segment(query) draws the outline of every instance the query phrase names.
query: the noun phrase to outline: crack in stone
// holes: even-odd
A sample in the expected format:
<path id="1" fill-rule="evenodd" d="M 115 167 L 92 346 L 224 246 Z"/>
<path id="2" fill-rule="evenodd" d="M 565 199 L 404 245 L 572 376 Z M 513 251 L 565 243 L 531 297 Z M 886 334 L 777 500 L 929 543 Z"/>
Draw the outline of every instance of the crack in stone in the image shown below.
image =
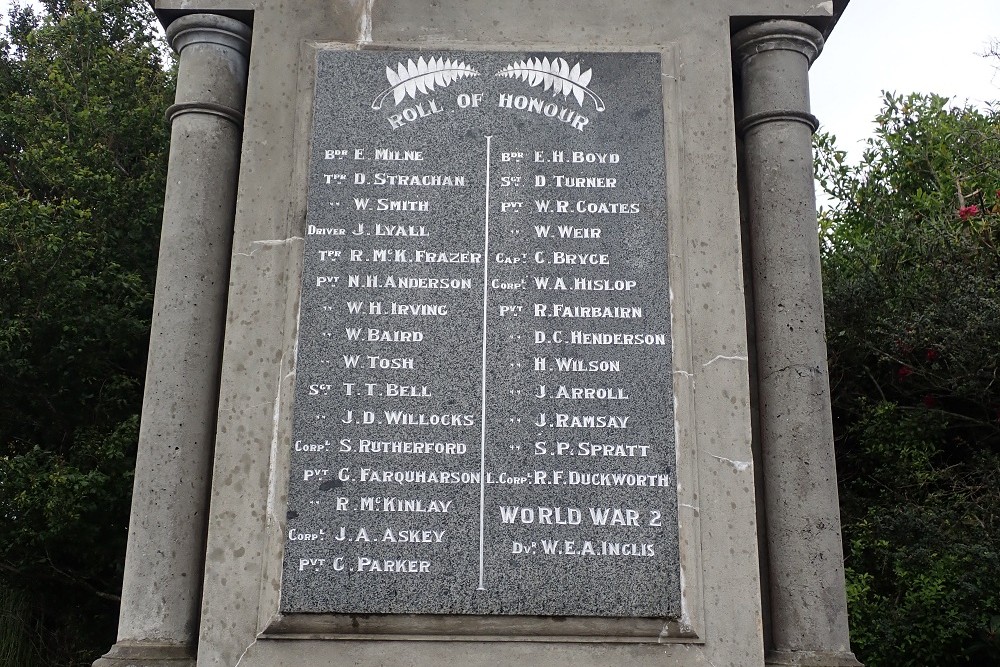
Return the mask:
<path id="1" fill-rule="evenodd" d="M 814 376 L 822 375 L 820 368 L 803 364 L 792 364 L 770 372 L 761 378 L 764 380 L 770 379 L 773 376 L 793 370 L 801 377 Z"/>
<path id="2" fill-rule="evenodd" d="M 235 664 L 234 667 L 240 667 L 241 664 L 249 651 L 252 647 L 252 646 L 256 644 L 257 639 L 255 638 L 244 650 Z"/>
<path id="3" fill-rule="evenodd" d="M 358 33 L 358 44 L 370 44 L 372 41 L 372 9 L 374 4 L 374 0 L 362 0 L 364 6 L 359 16 Z"/>
<path id="4" fill-rule="evenodd" d="M 725 360 L 738 361 L 747 362 L 748 358 L 745 356 L 734 356 L 718 355 L 701 366 L 706 367 L 716 362 L 716 361 Z"/>
<path id="5" fill-rule="evenodd" d="M 720 461 L 729 464 L 736 472 L 743 472 L 753 467 L 752 461 L 738 461 L 716 455 L 710 455 L 714 458 Z"/>
<path id="6" fill-rule="evenodd" d="M 261 247 L 277 247 L 290 244 L 299 241 L 304 241 L 303 237 L 294 236 L 284 239 L 263 240 L 253 241 L 250 246 L 256 246 L 248 253 L 234 253 L 234 256 L 244 256 L 252 258 L 255 252 Z"/>

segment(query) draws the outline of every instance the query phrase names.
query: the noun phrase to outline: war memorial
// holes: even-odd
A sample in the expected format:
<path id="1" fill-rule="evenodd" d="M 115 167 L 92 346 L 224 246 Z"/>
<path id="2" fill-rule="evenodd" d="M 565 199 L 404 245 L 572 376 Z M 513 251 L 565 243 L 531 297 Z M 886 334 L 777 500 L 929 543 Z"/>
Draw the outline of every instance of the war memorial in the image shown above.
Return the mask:
<path id="1" fill-rule="evenodd" d="M 179 58 L 177 99 L 166 113 L 173 133 L 118 641 L 96 667 L 601 665 L 850 667 L 859 664 L 850 652 L 828 386 L 812 164 L 808 71 L 847 3 L 796 0 L 592 0 L 481 2 L 449 0 L 157 0 L 153 5 Z"/>

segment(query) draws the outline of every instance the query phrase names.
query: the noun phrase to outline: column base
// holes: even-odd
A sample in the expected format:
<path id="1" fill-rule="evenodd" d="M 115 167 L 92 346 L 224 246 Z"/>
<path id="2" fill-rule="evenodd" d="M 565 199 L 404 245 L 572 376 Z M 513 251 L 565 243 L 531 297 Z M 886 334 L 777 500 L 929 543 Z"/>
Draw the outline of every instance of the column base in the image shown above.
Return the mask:
<path id="1" fill-rule="evenodd" d="M 843 652 L 831 651 L 802 651 L 777 650 L 766 653 L 765 666 L 826 667 L 864 667 L 850 651 Z"/>
<path id="2" fill-rule="evenodd" d="M 195 649 L 191 646 L 150 641 L 146 642 L 136 641 L 121 641 L 114 645 L 108 653 L 94 662 L 92 667 L 196 667 Z"/>

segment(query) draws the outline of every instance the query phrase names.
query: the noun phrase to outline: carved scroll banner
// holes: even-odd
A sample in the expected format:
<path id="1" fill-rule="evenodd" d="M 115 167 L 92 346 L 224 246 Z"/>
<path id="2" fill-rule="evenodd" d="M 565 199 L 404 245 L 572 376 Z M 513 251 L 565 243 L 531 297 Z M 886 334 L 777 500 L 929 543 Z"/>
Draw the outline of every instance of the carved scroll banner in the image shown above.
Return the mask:
<path id="1" fill-rule="evenodd" d="M 680 595 L 660 56 L 652 53 L 324 51 L 318 54 L 310 159 L 282 600 L 283 613 L 478 614 L 678 618 Z"/>

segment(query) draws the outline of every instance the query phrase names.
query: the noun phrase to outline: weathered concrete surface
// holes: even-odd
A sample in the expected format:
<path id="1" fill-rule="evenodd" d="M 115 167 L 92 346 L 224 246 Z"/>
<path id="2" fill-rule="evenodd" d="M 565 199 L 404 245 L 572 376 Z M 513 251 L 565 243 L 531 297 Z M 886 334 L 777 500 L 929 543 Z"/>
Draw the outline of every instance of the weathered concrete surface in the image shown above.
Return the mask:
<path id="1" fill-rule="evenodd" d="M 625 664 L 744 666 L 764 664 L 750 419 L 747 337 L 737 187 L 730 35 L 732 15 L 808 17 L 819 25 L 832 16 L 835 4 L 798 0 L 683 2 L 677 0 L 530 2 L 470 5 L 467 1 L 331 0 L 289 4 L 262 0 L 160 0 L 155 4 L 165 18 L 187 11 L 226 11 L 242 17 L 253 11 L 254 33 L 230 280 L 198 658 L 201 665 L 327 665 L 333 661 L 359 665 L 502 664 L 590 665 Z M 312 92 L 312 64 L 317 41 L 345 49 L 375 46 L 477 48 L 655 50 L 663 51 L 668 213 L 677 426 L 684 639 L 676 636 L 659 645 L 529 641 L 445 642 L 351 641 L 321 642 L 269 638 L 265 631 L 277 622 L 295 348 Z M 155 635 L 159 631 L 148 626 L 136 634 Z M 217 172 L 204 182 L 217 183 L 223 176 Z"/>
<path id="2" fill-rule="evenodd" d="M 757 24 L 735 35 L 734 46 L 741 70 L 746 194 L 751 241 L 759 422 L 767 538 L 771 650 L 766 664 L 841 666 L 858 664 L 850 652 L 831 415 L 811 147 L 815 119 L 809 114 L 808 67 L 824 44 L 820 33 L 806 24 L 790 21 L 772 21 Z"/>
<path id="3" fill-rule="evenodd" d="M 152 326 L 117 645 L 95 664 L 101 667 L 128 665 L 193 665 L 198 626 L 219 376 L 235 187 L 239 169 L 240 123 L 250 32 L 244 24 L 217 16 L 193 15 L 173 24 L 167 34 L 180 55 L 176 103 L 171 109 L 172 135 Z"/>
<path id="4" fill-rule="evenodd" d="M 259 642 L 247 651 L 242 664 L 263 665 L 270 667 L 299 667 L 303 665 L 330 665 L 332 660 L 321 656 L 335 655 L 339 664 L 387 667 L 411 667 L 419 665 L 453 665 L 465 667 L 528 666 L 561 667 L 607 667 L 613 665 L 644 667 L 712 667 L 702 647 L 689 644 L 668 645 L 632 644 L 590 644 L 511 642 L 489 643 L 462 641 L 433 642 L 419 641 L 398 642 L 348 641 L 336 642 L 335 647 L 329 642 L 305 641 Z M 715 666 L 727 665 L 734 667 L 753 663 L 715 662 Z"/>
<path id="5" fill-rule="evenodd" d="M 299 665 L 322 664 L 331 658 L 376 665 L 387 652 L 407 655 L 411 664 L 466 664 L 473 654 L 502 664 L 513 654 L 510 642 L 474 646 L 424 642 L 404 650 L 394 642 L 333 643 L 312 654 L 297 643 L 257 638 L 276 619 L 284 519 L 284 480 L 290 429 L 290 400 L 294 366 L 295 315 L 303 223 L 313 58 L 308 40 L 436 46 L 546 44 L 550 48 L 643 49 L 659 43 L 671 57 L 664 75 L 667 122 L 668 197 L 673 308 L 675 387 L 678 396 L 679 490 L 685 622 L 706 644 L 639 645 L 595 650 L 595 645 L 518 643 L 518 650 L 555 663 L 600 664 L 603 650 L 620 652 L 624 663 L 746 665 L 763 664 L 753 477 L 751 462 L 746 338 L 738 207 L 728 11 L 658 3 L 583 3 L 572 13 L 546 3 L 516 3 L 471 12 L 465 3 L 420 4 L 376 2 L 368 15 L 366 3 L 309 4 L 281 15 L 263 6 L 256 16 L 240 199 L 237 216 L 223 382 L 199 663 L 228 665 L 270 665 L 286 659 Z"/>

